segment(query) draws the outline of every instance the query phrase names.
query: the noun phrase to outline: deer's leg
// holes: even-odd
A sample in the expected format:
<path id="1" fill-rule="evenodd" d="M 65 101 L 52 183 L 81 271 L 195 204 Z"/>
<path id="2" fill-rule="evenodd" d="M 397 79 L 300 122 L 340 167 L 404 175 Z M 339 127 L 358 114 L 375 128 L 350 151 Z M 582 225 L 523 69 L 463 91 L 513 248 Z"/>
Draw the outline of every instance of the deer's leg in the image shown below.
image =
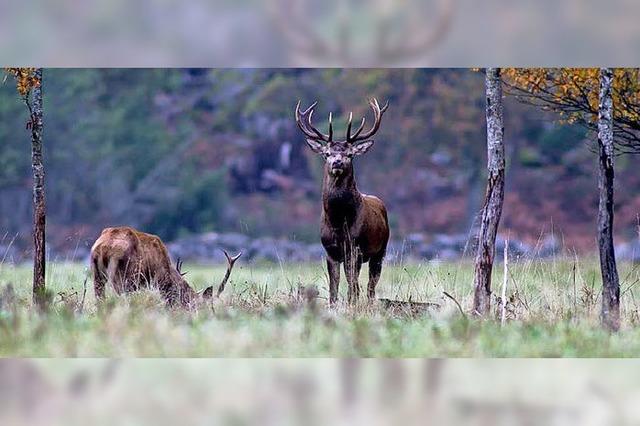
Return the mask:
<path id="1" fill-rule="evenodd" d="M 338 298 L 338 291 L 340 276 L 340 262 L 334 260 L 329 256 L 327 256 L 327 263 L 329 278 L 329 303 L 331 307 L 335 306 Z"/>
<path id="2" fill-rule="evenodd" d="M 116 294 L 120 295 L 123 290 L 123 278 L 121 274 L 118 274 L 118 265 L 121 260 L 114 258 L 110 258 L 108 262 L 107 271 L 107 278 Z"/>
<path id="3" fill-rule="evenodd" d="M 380 277 L 382 268 L 382 264 L 384 257 L 384 252 L 380 255 L 376 255 L 371 258 L 369 262 L 369 270 L 368 293 L 368 298 L 371 303 L 375 298 L 375 290 Z"/>
<path id="4" fill-rule="evenodd" d="M 359 298 L 359 294 L 360 290 L 358 280 L 362 264 L 362 260 L 360 256 L 356 253 L 351 253 L 346 256 L 344 264 L 345 273 L 347 278 L 348 284 L 348 304 L 355 304 Z"/>
<path id="5" fill-rule="evenodd" d="M 126 257 L 121 259 L 118 263 L 118 269 L 120 292 L 127 293 L 139 290 L 141 280 L 145 279 L 145 278 L 138 262 L 132 261 L 130 257 Z"/>
<path id="6" fill-rule="evenodd" d="M 103 300 L 105 296 L 105 287 L 107 279 L 103 271 L 99 268 L 97 259 L 94 259 L 92 264 L 94 287 L 95 298 L 99 301 Z"/>

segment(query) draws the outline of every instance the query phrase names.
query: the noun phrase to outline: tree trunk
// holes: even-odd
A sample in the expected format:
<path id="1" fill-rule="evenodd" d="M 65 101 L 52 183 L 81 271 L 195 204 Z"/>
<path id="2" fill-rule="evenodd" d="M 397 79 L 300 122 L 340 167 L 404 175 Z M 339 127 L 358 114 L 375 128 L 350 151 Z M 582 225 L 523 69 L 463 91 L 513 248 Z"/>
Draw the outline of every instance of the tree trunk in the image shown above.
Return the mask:
<path id="1" fill-rule="evenodd" d="M 33 193 L 34 222 L 33 223 L 34 257 L 33 301 L 41 309 L 45 308 L 46 301 L 45 288 L 45 220 L 46 216 L 45 203 L 45 177 L 42 150 L 43 116 L 42 85 L 42 68 L 38 68 L 34 74 L 41 84 L 33 88 L 32 102 L 27 96 L 26 100 L 30 113 L 32 149 Z"/>
<path id="2" fill-rule="evenodd" d="M 601 317 L 603 325 L 611 331 L 618 331 L 620 324 L 620 298 L 619 279 L 616 264 L 613 239 L 614 203 L 614 158 L 613 135 L 613 112 L 612 89 L 613 73 L 610 68 L 601 68 L 600 73 L 600 82 L 598 126 L 599 176 L 598 241 L 601 271 L 603 284 L 602 297 L 602 308 Z"/>
<path id="3" fill-rule="evenodd" d="M 490 312 L 491 284 L 491 276 L 495 252 L 495 242 L 503 205 L 504 195 L 505 161 L 505 153 L 503 139 L 504 130 L 503 121 L 502 87 L 499 68 L 487 68 L 486 73 L 486 111 L 487 133 L 488 163 L 488 182 L 482 214 L 475 265 L 474 278 L 474 315 L 485 316 Z"/>

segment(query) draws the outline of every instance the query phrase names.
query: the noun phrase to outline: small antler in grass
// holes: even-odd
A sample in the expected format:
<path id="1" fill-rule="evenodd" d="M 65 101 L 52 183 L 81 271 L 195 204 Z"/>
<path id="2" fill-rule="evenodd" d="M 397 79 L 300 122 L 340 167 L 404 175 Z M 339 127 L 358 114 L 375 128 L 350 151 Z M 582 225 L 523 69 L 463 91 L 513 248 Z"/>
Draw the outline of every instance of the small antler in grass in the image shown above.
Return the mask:
<path id="1" fill-rule="evenodd" d="M 222 250 L 226 258 L 228 263 L 227 268 L 225 275 L 223 279 L 219 285 L 216 296 L 218 299 L 224 290 L 227 282 L 230 276 L 235 263 L 242 255 L 242 251 L 235 256 L 230 256 L 226 250 Z M 210 287 L 205 290 L 203 295 L 206 299 L 210 297 L 214 288 Z"/>

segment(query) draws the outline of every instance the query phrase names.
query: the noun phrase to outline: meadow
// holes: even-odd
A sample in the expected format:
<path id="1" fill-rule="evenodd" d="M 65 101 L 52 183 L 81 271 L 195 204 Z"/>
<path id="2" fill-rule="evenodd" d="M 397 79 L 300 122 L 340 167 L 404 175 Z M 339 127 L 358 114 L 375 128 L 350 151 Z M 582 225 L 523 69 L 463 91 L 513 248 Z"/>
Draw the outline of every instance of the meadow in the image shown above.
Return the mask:
<path id="1" fill-rule="evenodd" d="M 620 265 L 622 326 L 620 332 L 610 335 L 599 326 L 601 288 L 597 258 L 566 258 L 547 260 L 520 260 L 509 265 L 505 322 L 501 322 L 502 263 L 496 262 L 493 278 L 494 298 L 492 319 L 480 320 L 471 317 L 473 264 L 469 261 L 390 264 L 385 267 L 377 292 L 378 297 L 392 300 L 431 303 L 417 310 L 405 309 L 405 305 L 393 308 L 381 302 L 367 304 L 365 299 L 356 307 L 349 307 L 342 301 L 334 310 L 327 307 L 328 286 L 325 268 L 320 264 L 238 264 L 222 297 L 191 311 L 168 310 L 156 291 L 144 291 L 119 297 L 110 292 L 106 301 L 98 306 L 94 298 L 92 284 L 85 264 L 48 262 L 47 287 L 52 293 L 49 312 L 38 312 L 31 304 L 31 269 L 29 265 L 16 266 L 6 263 L 0 265 L 0 356 L 54 357 L 58 356 L 161 357 L 573 357 L 636 357 L 640 352 L 639 312 L 635 294 L 640 277 L 640 266 L 628 263 Z M 198 289 L 220 282 L 224 266 L 183 265 L 188 281 Z M 341 299 L 346 299 L 346 282 L 342 273 Z M 310 298 L 308 289 L 315 287 L 319 290 L 317 298 Z M 361 276 L 361 287 L 366 286 L 366 265 Z"/>

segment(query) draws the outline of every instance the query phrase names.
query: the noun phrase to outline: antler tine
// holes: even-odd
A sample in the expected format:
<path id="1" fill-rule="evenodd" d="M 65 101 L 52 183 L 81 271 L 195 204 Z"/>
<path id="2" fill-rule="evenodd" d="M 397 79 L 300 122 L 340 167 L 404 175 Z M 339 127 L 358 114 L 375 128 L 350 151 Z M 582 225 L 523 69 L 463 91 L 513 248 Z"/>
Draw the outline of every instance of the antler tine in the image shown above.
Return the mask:
<path id="1" fill-rule="evenodd" d="M 371 105 L 371 102 L 375 103 L 375 104 L 380 116 L 381 117 L 384 112 L 388 109 L 389 105 L 389 101 L 387 99 L 387 101 L 383 107 L 384 108 L 380 108 L 379 104 L 376 98 L 372 98 L 372 99 L 370 102 Z"/>
<path id="2" fill-rule="evenodd" d="M 326 142 L 329 141 L 329 136 L 322 133 L 316 128 L 312 124 L 312 116 L 315 110 L 312 109 L 309 114 L 308 119 L 308 124 L 312 132 L 317 136 L 313 137 L 317 140 L 321 140 Z"/>
<path id="3" fill-rule="evenodd" d="M 348 138 L 348 142 L 352 142 L 358 140 L 358 137 L 364 128 L 365 123 L 366 121 L 366 117 L 363 117 L 360 125 L 352 137 Z"/>
<path id="4" fill-rule="evenodd" d="M 302 113 L 305 114 L 305 115 L 310 112 L 312 113 L 316 106 L 317 106 L 318 102 L 319 101 L 315 101 Z"/>
<path id="5" fill-rule="evenodd" d="M 182 259 L 178 257 L 176 263 L 176 269 L 178 273 L 182 276 L 184 276 L 188 273 L 184 272 L 184 274 L 181 269 L 183 265 L 183 263 Z"/>
<path id="6" fill-rule="evenodd" d="M 308 113 L 313 110 L 317 102 L 315 102 L 305 110 L 301 112 L 300 107 L 301 101 L 299 100 L 296 106 L 295 115 L 296 122 L 301 131 L 308 137 L 312 138 L 316 138 L 316 135 L 308 129 L 307 129 L 305 124 L 306 120 L 305 120 Z"/>
<path id="7" fill-rule="evenodd" d="M 218 288 L 216 297 L 219 297 L 224 290 L 226 284 L 230 276 L 232 270 L 235 263 L 242 255 L 242 250 L 235 256 L 230 256 L 226 250 L 222 250 L 226 258 L 228 263 L 227 268 L 225 275 Z"/>
<path id="8" fill-rule="evenodd" d="M 369 102 L 374 114 L 374 124 L 370 130 L 361 135 L 360 134 L 364 126 L 364 118 L 361 126 L 356 133 L 350 140 L 349 142 L 353 143 L 358 141 L 362 141 L 370 138 L 378 131 L 381 124 L 381 120 L 384 113 L 387 109 L 390 103 L 387 101 L 383 108 L 380 108 L 379 104 L 376 98 L 371 98 Z"/>
<path id="9" fill-rule="evenodd" d="M 236 261 L 240 258 L 243 253 L 241 251 L 235 256 L 231 257 L 226 250 L 223 250 L 223 254 L 224 253 L 226 258 L 227 258 L 228 263 L 232 265 Z"/>
<path id="10" fill-rule="evenodd" d="M 330 142 L 331 141 L 333 140 L 333 131 L 332 118 L 332 114 L 330 111 L 328 120 L 329 122 L 329 132 L 328 136 Z"/>
<path id="11" fill-rule="evenodd" d="M 317 101 L 312 104 L 305 110 L 301 112 L 300 109 L 300 102 L 299 100 L 296 107 L 295 114 L 296 122 L 301 131 L 310 139 L 322 141 L 327 142 L 329 141 L 329 135 L 325 135 L 315 128 L 312 124 L 312 117 L 314 109 L 318 102 Z"/>

